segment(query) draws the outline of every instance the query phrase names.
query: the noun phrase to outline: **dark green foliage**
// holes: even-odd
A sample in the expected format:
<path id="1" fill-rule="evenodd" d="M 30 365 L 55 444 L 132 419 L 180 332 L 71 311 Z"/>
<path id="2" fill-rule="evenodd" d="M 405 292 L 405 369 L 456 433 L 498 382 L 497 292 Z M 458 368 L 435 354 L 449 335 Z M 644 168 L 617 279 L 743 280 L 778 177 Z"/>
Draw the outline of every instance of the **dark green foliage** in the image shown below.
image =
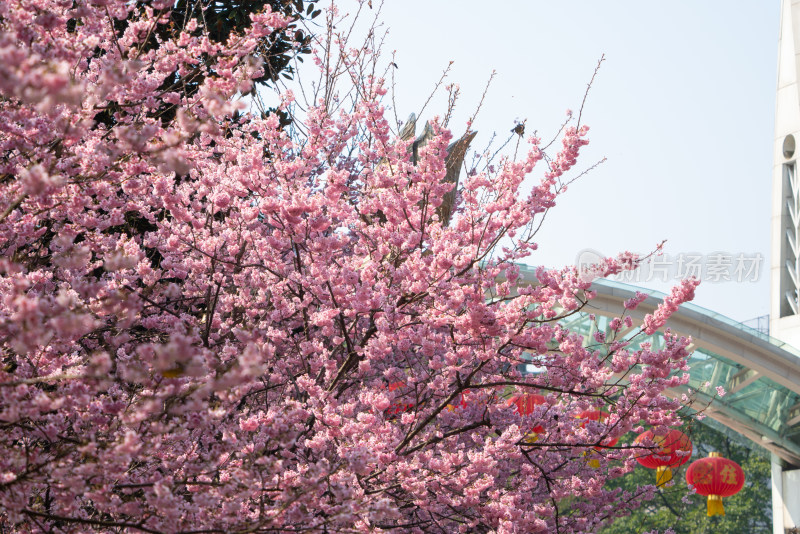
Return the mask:
<path id="1" fill-rule="evenodd" d="M 172 5 L 168 23 L 158 25 L 143 44 L 139 53 L 158 47 L 160 42 L 171 40 L 184 30 L 188 21 L 195 18 L 198 27 L 191 33 L 198 36 L 207 34 L 212 42 L 225 43 L 233 35 L 241 33 L 251 24 L 250 14 L 263 12 L 269 6 L 273 12 L 279 12 L 293 20 L 287 27 L 264 38 L 253 55 L 254 59 L 261 60 L 264 70 L 263 75 L 254 79 L 248 95 L 273 84 L 281 78 L 292 79 L 295 73 L 291 63 L 294 58 L 302 62 L 302 56 L 311 52 L 311 36 L 303 27 L 302 21 L 310 21 L 320 15 L 321 10 L 316 8 L 319 0 L 178 0 Z M 176 72 L 166 78 L 160 89 L 164 92 L 178 92 L 183 97 L 190 97 L 196 93 L 207 75 L 213 75 L 213 69 L 206 73 L 201 67 L 181 76 Z M 115 123 L 114 114 L 121 110 L 116 104 L 112 103 L 93 118 L 111 128 Z M 176 106 L 163 103 L 149 116 L 157 117 L 164 123 L 170 123 L 175 117 Z M 129 22 L 128 18 L 114 22 L 117 34 L 122 36 Z M 150 3 L 140 1 L 135 4 L 143 10 Z M 205 66 L 209 66 L 208 58 L 203 58 Z"/>
<path id="2" fill-rule="evenodd" d="M 297 24 L 302 18 L 313 19 L 321 13 L 315 9 L 318 0 L 178 0 L 172 9 L 171 18 L 173 25 L 160 27 L 162 32 L 169 32 L 171 28 L 184 28 L 184 22 L 192 18 L 197 19 L 199 27 L 204 28 L 212 41 L 223 43 L 234 33 L 239 33 L 250 25 L 250 14 L 261 12 L 269 5 L 273 12 L 279 12 L 293 20 L 287 27 L 267 37 L 257 50 L 255 56 L 264 62 L 265 73 L 262 77 L 255 79 L 254 91 L 259 85 L 276 81 L 281 76 L 291 80 L 294 71 L 289 62 L 297 55 L 310 52 L 311 37 Z"/>
<path id="3" fill-rule="evenodd" d="M 674 473 L 674 486 L 661 489 L 655 499 L 644 504 L 630 516 L 618 519 L 611 525 L 602 530 L 602 534 L 638 534 L 654 529 L 664 532 L 667 528 L 673 528 L 676 534 L 772 534 L 770 460 L 762 451 L 757 452 L 700 423 L 695 423 L 682 430 L 691 437 L 694 447 L 692 458 Z M 739 494 L 723 500 L 726 516 L 706 517 L 706 497 L 689 493 L 685 479 L 686 469 L 691 462 L 701 457 L 706 457 L 712 451 L 720 451 L 724 457 L 734 460 L 741 465 L 746 475 L 745 487 Z M 635 471 L 617 481 L 616 485 L 632 491 L 638 486 L 655 483 L 655 471 L 638 466 Z M 627 440 L 632 441 L 635 436 L 627 436 Z M 683 502 L 684 496 L 688 502 Z"/>

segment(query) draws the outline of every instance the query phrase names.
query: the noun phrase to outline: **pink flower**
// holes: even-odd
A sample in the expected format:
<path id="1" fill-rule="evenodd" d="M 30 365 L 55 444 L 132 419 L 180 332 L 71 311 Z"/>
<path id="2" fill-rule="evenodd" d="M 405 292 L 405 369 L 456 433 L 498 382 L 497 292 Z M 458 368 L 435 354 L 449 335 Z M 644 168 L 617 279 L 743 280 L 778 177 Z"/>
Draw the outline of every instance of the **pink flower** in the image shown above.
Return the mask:
<path id="1" fill-rule="evenodd" d="M 387 107 L 387 83 L 371 73 L 378 49 L 347 43 L 338 30 L 306 38 L 303 22 L 267 7 L 219 37 L 213 7 L 176 17 L 173 1 L 0 2 L 0 346 L 0 422 L 0 508 L 18 531 L 56 530 L 71 522 L 90 532 L 122 524 L 155 532 L 285 530 L 331 531 L 412 530 L 587 533 L 656 495 L 653 486 L 638 488 L 635 500 L 610 489 L 606 482 L 630 471 L 636 450 L 609 444 L 638 425 L 675 425 L 679 404 L 662 393 L 684 384 L 688 340 L 665 334 L 662 348 L 618 338 L 634 322 L 627 311 L 592 338 L 569 323 L 573 311 L 591 311 L 591 278 L 634 268 L 639 258 L 630 252 L 600 261 L 589 271 L 538 268 L 534 285 L 520 264 L 535 250 L 534 231 L 574 176 L 589 130 L 570 121 L 552 150 L 533 135 L 515 158 L 462 158 L 475 132 L 452 132 L 436 116 L 400 140 Z M 289 56 L 309 48 L 323 85 L 302 88 L 310 103 L 275 84 L 275 108 L 264 116 L 246 113 L 238 94 L 281 72 L 266 72 L 264 43 L 276 43 Z M 643 327 L 652 334 L 694 292 L 692 281 L 676 288 Z M 346 25 L 332 5 L 320 28 Z M 40 498 L 49 487 L 45 513 L 26 509 Z M 603 414 L 596 422 L 575 417 L 586 412 Z M 646 297 L 639 293 L 625 305 L 632 310 Z M 511 393 L 532 402 L 509 403 Z M 570 502 L 569 515 L 556 507 Z"/>
<path id="2" fill-rule="evenodd" d="M 648 314 L 644 319 L 644 330 L 646 334 L 651 335 L 659 328 L 665 324 L 670 315 L 676 311 L 681 304 L 694 298 L 694 291 L 700 281 L 692 278 L 683 280 L 680 284 L 674 287 L 671 292 L 659 305 L 653 314 Z"/>

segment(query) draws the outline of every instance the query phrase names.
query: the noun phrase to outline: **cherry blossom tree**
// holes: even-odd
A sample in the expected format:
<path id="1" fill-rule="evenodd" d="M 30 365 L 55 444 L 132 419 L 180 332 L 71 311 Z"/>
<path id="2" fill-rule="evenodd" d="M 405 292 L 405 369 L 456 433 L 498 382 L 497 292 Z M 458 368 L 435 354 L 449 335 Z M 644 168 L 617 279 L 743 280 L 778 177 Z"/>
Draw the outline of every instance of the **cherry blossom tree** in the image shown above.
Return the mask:
<path id="1" fill-rule="evenodd" d="M 630 493 L 607 488 L 606 481 L 630 471 L 641 448 L 611 441 L 644 425 L 674 425 L 678 406 L 661 392 L 684 381 L 687 340 L 667 335 L 664 350 L 632 349 L 617 335 L 631 324 L 624 315 L 590 345 L 558 321 L 580 311 L 592 296 L 589 279 L 572 268 L 537 270 L 537 284 L 520 284 L 518 261 L 535 257 L 535 230 L 558 196 L 586 140 L 587 128 L 574 118 L 564 126 L 555 150 L 532 136 L 526 153 L 447 181 L 451 132 L 433 119 L 424 145 L 394 132 L 383 106 L 385 91 L 375 46 L 350 47 L 338 34 L 336 9 L 331 9 L 315 50 L 319 80 L 306 86 L 314 105 L 302 107 L 289 90 L 278 91 L 276 112 L 262 117 L 243 113 L 237 98 L 265 76 L 258 45 L 285 28 L 291 19 L 266 7 L 223 43 L 211 39 L 199 16 L 176 28 L 169 0 L 144 4 L 115 0 L 18 0 L 0 3 L 0 470 L 0 525 L 3 531 L 40 532 L 588 532 L 652 495 L 652 485 Z M 645 324 L 651 333 L 694 291 L 695 282 L 686 280 Z M 626 254 L 597 266 L 597 277 L 636 267 L 637 256 Z M 544 400 L 522 416 L 507 400 L 513 394 L 541 394 Z M 197 90 L 185 91 L 177 84 L 196 73 Z M 449 193 L 454 200 L 446 216 L 440 206 Z M 164 102 L 174 106 L 174 116 L 163 119 Z M 580 414 L 599 409 L 607 415 L 593 419 Z M 525 375 L 520 364 L 532 365 L 540 371 Z M 294 118 L 289 126 L 279 120 L 279 111 Z"/>

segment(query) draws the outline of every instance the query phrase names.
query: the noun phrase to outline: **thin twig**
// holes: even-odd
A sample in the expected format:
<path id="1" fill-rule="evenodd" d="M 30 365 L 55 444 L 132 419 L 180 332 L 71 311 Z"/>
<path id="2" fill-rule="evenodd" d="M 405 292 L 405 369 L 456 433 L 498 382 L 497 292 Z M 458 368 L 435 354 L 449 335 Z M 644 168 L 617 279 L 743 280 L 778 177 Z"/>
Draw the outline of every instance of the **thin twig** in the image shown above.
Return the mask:
<path id="1" fill-rule="evenodd" d="M 472 126 L 483 104 L 488 93 L 489 88 L 491 83 L 496 76 L 496 72 L 497 71 L 493 70 L 487 82 L 477 107 L 474 113 L 468 121 L 468 132 L 472 130 Z"/>
<path id="2" fill-rule="evenodd" d="M 604 54 L 602 54 L 600 59 L 599 59 L 592 76 L 587 86 L 579 111 L 577 121 L 576 128 L 580 127 L 581 118 L 585 103 L 593 83 L 605 58 Z"/>
<path id="3" fill-rule="evenodd" d="M 422 117 L 425 109 L 432 99 L 447 76 L 454 62 L 451 60 L 448 65 L 443 72 L 440 78 L 436 83 L 433 89 L 417 115 L 417 117 Z"/>

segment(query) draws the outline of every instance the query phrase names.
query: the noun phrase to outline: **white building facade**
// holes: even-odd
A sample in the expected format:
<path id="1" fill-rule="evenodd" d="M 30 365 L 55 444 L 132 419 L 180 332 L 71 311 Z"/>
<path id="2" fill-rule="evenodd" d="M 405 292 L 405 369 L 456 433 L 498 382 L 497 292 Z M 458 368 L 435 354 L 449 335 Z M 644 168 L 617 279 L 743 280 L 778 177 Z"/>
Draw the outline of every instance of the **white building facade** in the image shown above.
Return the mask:
<path id="1" fill-rule="evenodd" d="M 797 79 L 800 74 L 800 0 L 782 0 L 779 36 L 778 70 L 772 182 L 773 187 L 771 274 L 771 294 L 770 335 L 796 347 L 800 347 L 800 180 L 797 163 L 800 152 L 800 84 Z M 800 470 L 790 468 L 773 454 L 772 470 L 773 534 L 797 532 L 800 527 Z"/>

